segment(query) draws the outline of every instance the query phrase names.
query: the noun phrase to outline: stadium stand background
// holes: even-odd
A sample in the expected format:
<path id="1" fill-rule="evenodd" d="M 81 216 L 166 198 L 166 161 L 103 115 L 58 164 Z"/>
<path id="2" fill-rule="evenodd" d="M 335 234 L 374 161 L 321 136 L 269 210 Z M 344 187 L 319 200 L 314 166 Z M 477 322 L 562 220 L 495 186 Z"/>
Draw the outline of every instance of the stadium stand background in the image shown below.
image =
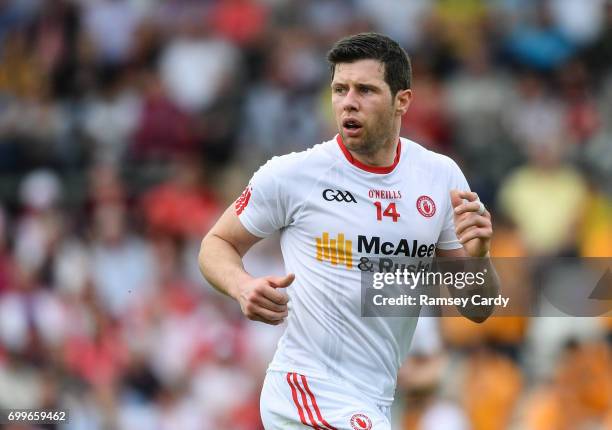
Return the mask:
<path id="1" fill-rule="evenodd" d="M 70 408 L 72 421 L 64 429 L 179 429 L 262 430 L 258 415 L 259 392 L 265 370 L 282 329 L 244 320 L 237 305 L 205 286 L 195 260 L 200 240 L 224 208 L 238 196 L 254 170 L 269 157 L 309 147 L 335 134 L 329 106 L 329 70 L 324 60 L 327 49 L 341 36 L 374 29 L 396 38 L 413 57 L 415 99 L 404 122 L 402 134 L 458 160 L 471 185 L 494 214 L 494 256 L 612 256 L 612 2 L 607 0 L 199 0 L 0 0 L 0 408 Z M 400 373 L 393 428 L 408 430 L 520 429 L 539 430 L 612 429 L 612 322 L 602 318 L 503 318 L 476 325 L 466 320 L 421 319 L 411 355 Z M 246 258 L 247 268 L 257 275 L 284 272 L 276 241 L 260 243 Z M 528 273 L 515 273 L 517 282 L 530 282 Z"/>

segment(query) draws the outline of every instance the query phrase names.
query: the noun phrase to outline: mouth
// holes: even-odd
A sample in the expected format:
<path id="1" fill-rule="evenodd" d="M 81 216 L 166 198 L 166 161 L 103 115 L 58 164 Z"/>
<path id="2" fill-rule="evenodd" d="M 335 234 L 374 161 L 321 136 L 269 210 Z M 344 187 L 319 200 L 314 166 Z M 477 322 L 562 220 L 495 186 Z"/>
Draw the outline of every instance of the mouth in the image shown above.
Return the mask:
<path id="1" fill-rule="evenodd" d="M 355 119 L 350 118 L 348 119 L 344 119 L 342 123 L 342 127 L 346 135 L 352 137 L 356 136 L 361 133 L 362 127 L 362 123 Z"/>

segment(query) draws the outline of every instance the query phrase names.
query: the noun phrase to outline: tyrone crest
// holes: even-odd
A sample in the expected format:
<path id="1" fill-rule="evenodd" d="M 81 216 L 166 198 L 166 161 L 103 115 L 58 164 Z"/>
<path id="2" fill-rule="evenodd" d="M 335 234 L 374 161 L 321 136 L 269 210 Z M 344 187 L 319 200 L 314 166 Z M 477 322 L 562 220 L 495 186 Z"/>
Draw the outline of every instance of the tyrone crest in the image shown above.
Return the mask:
<path id="1" fill-rule="evenodd" d="M 368 416 L 367 416 L 363 414 L 353 414 L 350 420 L 351 425 L 354 430 L 370 430 L 372 427 L 372 423 Z"/>
<path id="2" fill-rule="evenodd" d="M 427 218 L 431 217 L 435 214 L 436 210 L 436 206 L 433 200 L 429 196 L 423 195 L 417 199 L 416 205 L 417 209 L 421 215 Z"/>

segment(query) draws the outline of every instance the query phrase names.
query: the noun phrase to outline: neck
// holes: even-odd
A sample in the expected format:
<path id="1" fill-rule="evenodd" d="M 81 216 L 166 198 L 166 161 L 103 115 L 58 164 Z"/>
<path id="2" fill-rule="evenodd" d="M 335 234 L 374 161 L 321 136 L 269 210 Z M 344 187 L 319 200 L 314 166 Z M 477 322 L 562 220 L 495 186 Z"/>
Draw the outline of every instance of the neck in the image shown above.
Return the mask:
<path id="1" fill-rule="evenodd" d="M 349 151 L 353 158 L 357 160 L 363 164 L 375 167 L 384 167 L 391 166 L 394 162 L 397 154 L 397 150 L 399 139 L 399 131 L 395 133 L 388 139 L 374 152 L 368 153 L 357 152 L 349 150 Z"/>
<path id="2" fill-rule="evenodd" d="M 363 170 L 373 173 L 383 174 L 390 173 L 395 167 L 399 161 L 400 157 L 400 145 L 399 136 L 396 138 L 398 139 L 391 144 L 387 143 L 388 148 L 384 151 L 381 150 L 377 152 L 377 157 L 372 156 L 374 155 L 364 156 L 364 154 L 350 151 L 348 149 L 344 144 L 340 135 L 338 135 L 337 140 L 341 150 L 346 158 L 350 163 Z M 356 154 L 359 158 L 352 155 Z M 383 160 L 383 154 L 385 155 Z"/>

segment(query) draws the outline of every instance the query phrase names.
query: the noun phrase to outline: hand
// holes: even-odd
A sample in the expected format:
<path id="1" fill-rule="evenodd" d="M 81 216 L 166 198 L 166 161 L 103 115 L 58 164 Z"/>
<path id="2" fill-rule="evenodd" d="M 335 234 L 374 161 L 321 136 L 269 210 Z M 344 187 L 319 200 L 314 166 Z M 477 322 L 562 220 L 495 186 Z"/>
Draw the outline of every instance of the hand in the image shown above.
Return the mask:
<path id="1" fill-rule="evenodd" d="M 490 248 L 490 244 L 493 232 L 490 213 L 486 210 L 483 215 L 478 214 L 480 204 L 477 193 L 467 191 L 451 190 L 450 195 L 452 204 L 454 211 L 454 217 L 455 231 L 457 236 L 467 253 L 472 257 L 482 257 L 487 256 Z M 464 199 L 467 200 L 464 204 Z"/>
<path id="2" fill-rule="evenodd" d="M 281 324 L 288 315 L 288 311 L 287 304 L 289 299 L 286 293 L 278 289 L 287 288 L 295 279 L 295 274 L 290 274 L 283 277 L 271 276 L 253 279 L 240 288 L 240 290 L 236 298 L 240 304 L 243 314 L 251 320 L 263 322 L 267 324 L 276 325 Z"/>

